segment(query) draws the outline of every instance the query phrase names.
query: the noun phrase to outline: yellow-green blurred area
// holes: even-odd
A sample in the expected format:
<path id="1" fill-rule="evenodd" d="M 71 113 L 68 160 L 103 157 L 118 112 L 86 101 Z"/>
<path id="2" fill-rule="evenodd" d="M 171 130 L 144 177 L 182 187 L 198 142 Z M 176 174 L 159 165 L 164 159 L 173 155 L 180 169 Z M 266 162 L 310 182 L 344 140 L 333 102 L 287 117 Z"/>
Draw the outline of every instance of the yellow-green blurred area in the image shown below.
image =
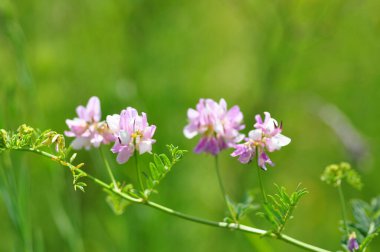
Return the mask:
<path id="1" fill-rule="evenodd" d="M 199 139 L 186 140 L 182 131 L 187 122 L 186 111 L 197 103 L 200 98 L 226 99 L 229 106 L 238 104 L 245 115 L 246 133 L 252 128 L 255 114 L 267 111 L 284 124 L 283 134 L 292 138 L 292 144 L 270 155 L 276 165 L 265 173 L 264 184 L 270 194 L 274 192 L 273 183 L 286 186 L 290 192 L 301 182 L 310 192 L 300 203 L 284 232 L 291 236 L 333 251 L 340 249 L 341 233 L 338 229 L 341 212 L 337 190 L 320 182 L 320 175 L 327 164 L 348 161 L 361 173 L 365 185 L 361 193 L 344 186 L 347 199 L 361 197 L 367 201 L 379 194 L 380 108 L 380 1 L 374 0 L 208 0 L 204 1 L 84 0 L 0 0 L 0 128 L 16 129 L 22 122 L 41 129 L 50 128 L 62 133 L 67 129 L 64 120 L 75 117 L 75 108 L 95 95 L 101 99 L 103 120 L 107 114 L 118 113 L 129 105 L 147 113 L 149 122 L 157 126 L 155 152 L 164 152 L 166 144 L 172 143 L 190 151 L 159 186 L 159 194 L 152 196 L 152 200 L 177 210 L 213 220 L 222 220 L 226 214 L 211 156 L 194 154 L 192 150 Z M 131 205 L 122 216 L 115 216 L 105 201 L 105 193 L 89 180 L 85 193 L 73 191 L 71 172 L 44 158 L 24 153 L 12 153 L 1 158 L 2 177 L 6 175 L 11 184 L 1 186 L 0 215 L 0 251 L 176 251 L 303 251 L 291 245 L 238 232 L 205 226 L 176 218 L 143 206 Z M 230 156 L 231 149 L 221 153 L 221 171 L 227 192 L 236 201 L 242 198 L 246 190 L 254 189 L 259 203 L 257 174 L 254 165 L 242 165 Z M 84 170 L 110 182 L 98 152 L 95 148 L 91 151 L 79 150 L 77 161 L 86 163 Z M 117 166 L 114 153 L 107 152 L 117 179 L 137 185 L 133 161 Z M 269 228 L 265 221 L 252 212 L 243 223 L 262 228 Z M 146 168 L 151 156 L 145 154 L 140 163 Z M 372 252 L 380 247 L 379 238 L 371 247 Z"/>

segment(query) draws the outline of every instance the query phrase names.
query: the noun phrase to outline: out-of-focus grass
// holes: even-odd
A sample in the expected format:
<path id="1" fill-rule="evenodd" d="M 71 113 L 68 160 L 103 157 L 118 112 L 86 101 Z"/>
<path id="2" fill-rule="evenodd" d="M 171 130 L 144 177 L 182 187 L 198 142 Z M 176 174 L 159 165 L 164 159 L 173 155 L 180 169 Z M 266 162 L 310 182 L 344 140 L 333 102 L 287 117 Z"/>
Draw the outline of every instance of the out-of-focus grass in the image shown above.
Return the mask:
<path id="1" fill-rule="evenodd" d="M 317 115 L 318 106 L 325 103 L 334 104 L 348 117 L 364 137 L 372 154 L 372 159 L 357 168 L 362 172 L 365 185 L 362 193 L 348 191 L 349 196 L 369 199 L 378 194 L 379 158 L 375 155 L 380 151 L 379 120 L 380 75 L 378 68 L 380 57 L 380 3 L 374 0 L 290 1 L 279 0 L 207 1 L 99 1 L 49 1 L 3 0 L 0 4 L 0 127 L 14 128 L 26 122 L 36 127 L 65 131 L 65 119 L 74 117 L 75 106 L 86 102 L 91 95 L 101 97 L 103 115 L 117 113 L 128 105 L 148 113 L 149 121 L 157 126 L 155 151 L 162 151 L 167 142 L 192 150 L 197 140 L 186 140 L 182 134 L 187 107 L 193 107 L 200 97 L 225 98 L 230 105 L 239 104 L 244 113 L 247 127 L 251 127 L 254 115 L 267 110 L 284 122 L 284 134 L 292 137 L 292 144 L 271 156 L 277 165 L 268 171 L 264 179 L 269 192 L 274 182 L 294 189 L 300 181 L 311 192 L 302 202 L 286 232 L 300 239 L 337 250 L 340 237 L 337 227 L 340 214 L 336 192 L 319 181 L 319 175 L 328 163 L 352 159 L 336 135 Z M 70 174 L 46 160 L 17 154 L 11 157 L 17 165 L 17 171 L 28 170 L 30 183 L 27 197 L 33 234 L 33 246 L 50 251 L 145 251 L 193 251 L 262 250 L 269 245 L 258 238 L 249 238 L 239 233 L 205 227 L 179 220 L 139 206 L 130 207 L 123 216 L 114 216 L 106 204 L 101 191 L 90 183 L 86 193 L 72 192 Z M 224 212 L 211 157 L 189 153 L 161 186 L 160 194 L 153 198 L 176 209 L 214 219 L 222 219 Z M 228 151 L 222 154 L 222 172 L 227 189 L 234 198 L 241 197 L 245 189 L 258 186 L 253 167 L 242 166 L 230 157 Z M 0 251 L 14 251 L 19 238 L 3 199 L 0 203 L 1 229 Z M 106 175 L 96 154 L 82 151 L 79 158 L 87 164 L 86 169 L 106 179 Z M 116 166 L 118 177 L 134 180 L 133 165 Z M 299 251 L 280 242 L 269 242 L 273 251 Z M 256 225 L 266 225 L 253 214 L 249 220 Z"/>

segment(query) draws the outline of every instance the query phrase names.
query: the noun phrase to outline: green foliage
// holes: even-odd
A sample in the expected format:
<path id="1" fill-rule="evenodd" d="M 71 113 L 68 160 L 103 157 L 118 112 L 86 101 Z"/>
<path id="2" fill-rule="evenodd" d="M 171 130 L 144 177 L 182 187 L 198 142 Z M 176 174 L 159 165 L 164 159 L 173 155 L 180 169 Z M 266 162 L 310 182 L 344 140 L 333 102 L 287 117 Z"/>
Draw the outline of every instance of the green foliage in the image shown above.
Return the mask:
<path id="1" fill-rule="evenodd" d="M 232 216 L 227 216 L 224 220 L 224 221 L 229 223 L 233 222 L 237 222 L 241 220 L 250 212 L 254 210 L 258 209 L 258 205 L 253 204 L 253 200 L 254 200 L 252 193 L 248 192 L 246 192 L 245 196 L 242 202 L 234 202 L 231 198 L 227 196 L 227 202 L 228 206 L 231 211 Z"/>
<path id="2" fill-rule="evenodd" d="M 81 178 L 86 176 L 85 174 L 80 172 L 76 169 L 72 169 L 73 181 L 74 190 L 76 191 L 78 189 L 82 191 L 83 192 L 85 191 L 84 188 L 85 187 L 87 186 L 84 182 L 80 181 Z"/>
<path id="3" fill-rule="evenodd" d="M 65 139 L 63 135 L 51 130 L 46 130 L 42 132 L 24 124 L 19 126 L 16 132 L 7 131 L 3 129 L 0 129 L 0 153 L 7 150 L 41 151 L 45 150 L 50 151 L 54 146 L 54 150 L 58 154 L 54 155 L 49 152 L 48 153 L 54 161 L 70 168 L 73 175 L 73 185 L 75 190 L 80 189 L 78 190 L 84 191 L 84 187 L 88 186 L 84 182 L 80 181 L 81 178 L 87 176 L 79 170 L 84 164 L 74 165 L 72 164 L 76 156 L 76 152 L 71 156 L 69 161 L 66 161 L 66 157 L 72 148 L 66 148 L 65 143 Z"/>
<path id="4" fill-rule="evenodd" d="M 51 130 L 46 130 L 42 132 L 38 130 L 24 124 L 19 126 L 16 132 L 9 132 L 3 129 L 0 129 L 0 152 L 9 149 L 31 149 L 36 150 L 54 145 L 56 151 L 59 157 L 63 159 L 66 156 L 67 150 L 65 146 L 65 140 L 63 135 Z"/>
<path id="5" fill-rule="evenodd" d="M 109 190 L 104 191 L 108 194 L 106 198 L 106 201 L 116 215 L 120 215 L 123 214 L 127 206 L 131 204 L 131 202 L 127 200 L 124 199 L 118 195 Z M 123 193 L 130 194 L 134 191 L 133 186 L 132 184 L 122 185 L 118 185 L 119 190 Z"/>
<path id="6" fill-rule="evenodd" d="M 359 251 L 365 251 L 371 242 L 380 232 L 380 196 L 373 199 L 370 204 L 361 200 L 357 199 L 351 201 L 352 211 L 354 218 L 353 222 L 349 223 L 349 230 L 355 232 L 360 247 Z M 344 247 L 346 246 L 348 237 L 345 236 L 342 243 Z"/>
<path id="7" fill-rule="evenodd" d="M 363 185 L 361 181 L 360 175 L 353 169 L 352 168 L 350 164 L 345 162 L 343 162 L 339 164 L 333 164 L 326 167 L 321 177 L 321 180 L 327 183 L 336 187 L 341 185 L 342 181 L 344 180 L 350 185 L 356 189 L 360 190 L 361 189 Z"/>
<path id="8" fill-rule="evenodd" d="M 302 196 L 303 196 L 309 192 L 305 188 L 299 189 L 300 185 L 297 187 L 295 192 L 290 195 L 286 193 L 286 188 L 275 185 L 278 191 L 278 193 L 273 196 L 268 194 L 268 202 L 263 204 L 263 208 L 264 212 L 257 213 L 266 219 L 272 226 L 271 233 L 279 234 L 283 231 L 288 220 L 293 218 L 292 214 L 294 210 Z"/>
<path id="9" fill-rule="evenodd" d="M 170 172 L 172 168 L 177 162 L 181 160 L 183 156 L 187 151 L 185 150 L 180 150 L 179 148 L 172 145 L 167 145 L 171 158 L 170 158 L 165 154 L 153 154 L 153 162 L 150 162 L 149 167 L 149 172 L 143 173 L 145 178 L 146 188 L 142 193 L 146 199 L 148 198 L 152 192 L 157 192 L 155 189 L 156 187 L 166 175 Z"/>

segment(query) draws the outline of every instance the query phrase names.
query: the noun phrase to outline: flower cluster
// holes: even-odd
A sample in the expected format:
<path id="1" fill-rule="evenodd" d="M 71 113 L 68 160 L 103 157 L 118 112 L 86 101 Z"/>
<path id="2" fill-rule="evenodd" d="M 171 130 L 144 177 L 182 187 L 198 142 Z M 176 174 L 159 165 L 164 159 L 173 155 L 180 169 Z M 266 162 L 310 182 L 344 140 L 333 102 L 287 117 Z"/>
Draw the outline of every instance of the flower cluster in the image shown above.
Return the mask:
<path id="1" fill-rule="evenodd" d="M 198 135 L 202 135 L 194 150 L 197 154 L 203 152 L 215 155 L 227 148 L 235 148 L 231 156 L 235 157 L 239 156 L 240 163 L 248 163 L 257 156 L 258 165 L 266 171 L 266 165 L 274 165 L 267 154 L 289 144 L 291 139 L 281 134 L 282 126 L 266 112 L 264 120 L 257 114 L 255 118 L 254 130 L 251 130 L 246 138 L 240 131 L 245 128 L 243 121 L 243 115 L 238 106 L 234 106 L 228 109 L 225 99 L 221 99 L 219 103 L 211 99 L 200 99 L 195 109 L 190 108 L 187 113 L 189 123 L 184 129 L 184 135 L 188 138 L 192 138 Z M 96 97 L 91 97 L 86 107 L 80 105 L 76 110 L 78 117 L 66 122 L 70 130 L 65 132 L 66 136 L 75 138 L 71 145 L 75 149 L 98 147 L 102 144 L 114 143 L 111 151 L 118 154 L 117 161 L 121 164 L 127 162 L 136 150 L 139 154 L 150 153 L 155 142 L 153 138 L 156 129 L 156 125 L 149 125 L 145 113 L 139 115 L 136 109 L 129 107 L 123 110 L 118 114 L 107 116 L 106 121 L 101 121 L 100 100 Z M 244 139 L 245 143 L 239 143 Z"/>
<path id="2" fill-rule="evenodd" d="M 234 157 L 239 156 L 239 161 L 242 163 L 247 163 L 251 161 L 256 155 L 258 159 L 257 161 L 259 166 L 265 170 L 266 170 L 266 164 L 273 166 L 273 163 L 270 159 L 266 152 L 266 151 L 271 152 L 281 149 L 281 147 L 288 145 L 291 141 L 291 139 L 281 134 L 282 130 L 282 123 L 279 125 L 275 119 L 271 118 L 271 114 L 265 111 L 265 117 L 264 122 L 259 114 L 255 116 L 256 122 L 254 125 L 255 129 L 250 131 L 248 136 L 243 144 L 239 144 L 235 146 L 235 151 L 230 155 Z"/>
<path id="3" fill-rule="evenodd" d="M 114 147 L 110 150 L 114 153 L 118 153 L 117 160 L 120 164 L 128 161 L 133 154 L 135 150 L 142 154 L 147 152 L 151 152 L 153 143 L 156 141 L 152 138 L 155 132 L 156 126 L 149 126 L 146 114 L 138 115 L 136 109 L 129 107 L 122 111 L 120 115 L 116 114 L 111 116 L 107 116 L 106 121 L 100 121 L 101 115 L 100 100 L 96 97 L 91 97 L 86 107 L 82 106 L 77 107 L 76 111 L 79 117 L 70 120 L 65 120 L 70 130 L 65 132 L 66 137 L 76 137 L 70 145 L 75 149 L 98 147 L 102 144 L 106 144 L 114 142 Z"/>
<path id="4" fill-rule="evenodd" d="M 74 120 L 67 119 L 66 123 L 70 130 L 71 131 L 65 131 L 65 135 L 69 137 L 75 137 L 75 139 L 71 145 L 74 149 L 80 149 L 82 148 L 89 149 L 92 147 L 99 147 L 101 143 L 107 144 L 115 139 L 109 131 L 104 121 L 102 122 L 100 121 L 101 117 L 101 113 L 100 102 L 98 97 L 91 97 L 88 102 L 86 107 L 82 106 L 78 106 L 76 110 L 78 117 L 73 119 Z"/>
<path id="5" fill-rule="evenodd" d="M 134 152 L 136 148 L 140 155 L 148 152 L 150 153 L 152 149 L 152 144 L 156 142 L 152 138 L 156 130 L 156 126 L 154 125 L 149 126 L 145 112 L 140 117 L 137 112 L 135 108 L 128 107 L 127 109 L 123 110 L 120 115 L 107 116 L 107 123 L 109 127 L 114 134 L 117 140 L 111 150 L 114 153 L 118 153 L 117 160 L 120 164 L 127 162 Z"/>
<path id="6" fill-rule="evenodd" d="M 199 134 L 202 136 L 194 151 L 197 153 L 205 152 L 213 155 L 217 155 L 222 150 L 232 146 L 236 143 L 240 142 L 245 136 L 238 132 L 246 127 L 242 124 L 243 116 L 238 106 L 233 106 L 231 109 L 227 110 L 227 105 L 224 99 L 221 99 L 219 103 L 216 102 L 210 99 L 201 99 L 197 105 L 195 110 L 190 108 L 187 113 L 189 124 L 184 129 L 184 135 L 188 138 L 192 138 Z"/>

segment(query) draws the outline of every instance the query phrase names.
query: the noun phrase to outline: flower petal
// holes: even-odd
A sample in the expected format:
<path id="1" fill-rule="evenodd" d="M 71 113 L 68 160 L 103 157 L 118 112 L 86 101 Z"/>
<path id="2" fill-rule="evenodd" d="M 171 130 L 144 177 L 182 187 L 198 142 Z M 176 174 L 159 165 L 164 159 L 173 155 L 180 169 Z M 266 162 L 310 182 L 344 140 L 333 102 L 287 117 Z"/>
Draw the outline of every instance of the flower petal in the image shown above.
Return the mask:
<path id="1" fill-rule="evenodd" d="M 120 115 L 116 114 L 112 115 L 108 115 L 106 118 L 106 121 L 108 126 L 111 131 L 111 132 L 116 133 L 120 130 Z"/>
<path id="2" fill-rule="evenodd" d="M 94 96 L 89 99 L 89 100 L 86 108 L 89 121 L 92 121 L 99 122 L 101 117 L 101 112 L 100 101 L 98 97 Z"/>
<path id="3" fill-rule="evenodd" d="M 152 147 L 152 142 L 151 140 L 147 140 L 145 141 L 141 141 L 139 144 L 139 153 L 140 155 L 145 153 L 146 152 L 151 153 Z"/>
<path id="4" fill-rule="evenodd" d="M 117 157 L 117 162 L 120 164 L 126 163 L 133 154 L 134 150 L 134 148 L 133 146 L 129 146 L 124 148 L 119 152 L 119 153 Z"/>
<path id="5" fill-rule="evenodd" d="M 258 141 L 262 139 L 262 130 L 260 129 L 254 129 L 256 130 L 251 130 L 249 133 L 249 138 L 254 141 Z"/>
<path id="6" fill-rule="evenodd" d="M 72 148 L 76 150 L 78 150 L 84 147 L 90 146 L 91 144 L 89 139 L 88 138 L 78 137 L 76 138 L 75 138 L 71 144 Z"/>

